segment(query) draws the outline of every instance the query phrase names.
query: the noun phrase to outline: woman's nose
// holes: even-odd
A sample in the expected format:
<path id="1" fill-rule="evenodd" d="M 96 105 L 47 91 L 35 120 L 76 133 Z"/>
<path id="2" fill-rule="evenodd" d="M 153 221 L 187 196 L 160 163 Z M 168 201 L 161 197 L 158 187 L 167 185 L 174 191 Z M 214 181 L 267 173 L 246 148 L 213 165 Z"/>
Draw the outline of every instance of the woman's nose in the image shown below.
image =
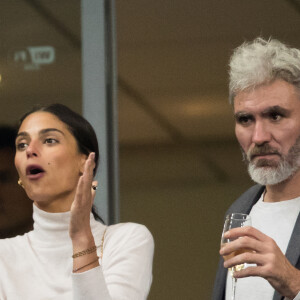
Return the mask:
<path id="1" fill-rule="evenodd" d="M 26 154 L 28 158 L 31 157 L 37 157 L 39 152 L 38 151 L 37 146 L 33 143 L 31 142 L 26 149 Z"/>

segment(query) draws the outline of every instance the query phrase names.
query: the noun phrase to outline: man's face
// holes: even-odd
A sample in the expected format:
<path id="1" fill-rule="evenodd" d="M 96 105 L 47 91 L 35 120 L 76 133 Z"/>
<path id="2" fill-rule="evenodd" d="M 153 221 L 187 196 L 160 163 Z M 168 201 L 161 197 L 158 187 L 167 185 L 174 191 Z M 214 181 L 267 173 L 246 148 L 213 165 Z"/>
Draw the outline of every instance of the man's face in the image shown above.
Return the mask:
<path id="1" fill-rule="evenodd" d="M 273 185 L 292 178 L 295 173 L 298 172 L 300 165 L 300 97 L 293 85 L 281 80 L 277 80 L 272 83 L 267 85 L 263 85 L 251 90 L 238 93 L 234 100 L 234 110 L 236 123 L 235 128 L 235 132 L 238 140 L 244 153 L 244 157 L 248 164 L 248 170 L 251 177 L 254 181 L 264 185 Z"/>

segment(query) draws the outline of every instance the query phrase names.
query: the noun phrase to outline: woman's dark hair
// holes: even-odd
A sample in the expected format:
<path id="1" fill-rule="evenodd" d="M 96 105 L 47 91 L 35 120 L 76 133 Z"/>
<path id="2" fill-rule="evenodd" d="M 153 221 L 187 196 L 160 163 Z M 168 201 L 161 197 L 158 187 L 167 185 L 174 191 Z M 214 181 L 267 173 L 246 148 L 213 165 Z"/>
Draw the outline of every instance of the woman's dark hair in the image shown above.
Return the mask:
<path id="1" fill-rule="evenodd" d="M 26 113 L 21 117 L 19 127 L 26 117 L 33 113 L 38 112 L 46 112 L 50 113 L 54 115 L 61 121 L 65 124 L 71 133 L 74 137 L 77 143 L 79 152 L 88 156 L 90 152 L 95 152 L 95 161 L 96 165 L 94 169 L 94 175 L 96 174 L 99 162 L 99 151 L 97 137 L 95 132 L 93 128 L 89 122 L 83 117 L 79 114 L 73 111 L 65 105 L 56 103 L 43 106 L 39 105 L 34 107 L 30 111 Z M 92 207 L 92 212 L 95 218 L 104 223 L 104 222 L 97 212 L 95 206 Z"/>
<path id="2" fill-rule="evenodd" d="M 17 134 L 16 129 L 16 128 L 11 126 L 5 125 L 0 125 L 0 149 L 8 148 L 14 151 L 15 149 L 15 138 Z"/>

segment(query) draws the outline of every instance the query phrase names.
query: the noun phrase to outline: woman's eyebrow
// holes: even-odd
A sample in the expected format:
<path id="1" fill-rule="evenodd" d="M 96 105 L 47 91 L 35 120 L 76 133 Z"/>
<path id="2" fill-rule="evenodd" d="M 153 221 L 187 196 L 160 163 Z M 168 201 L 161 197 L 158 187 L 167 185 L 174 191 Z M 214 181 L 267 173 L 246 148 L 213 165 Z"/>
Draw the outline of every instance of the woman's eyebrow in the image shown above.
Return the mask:
<path id="1" fill-rule="evenodd" d="M 28 136 L 30 135 L 26 132 L 19 132 L 16 137 L 17 138 L 20 136 L 25 136 L 23 137 Z"/>
<path id="2" fill-rule="evenodd" d="M 61 130 L 54 128 L 45 128 L 47 129 L 43 129 L 38 133 L 41 135 L 46 134 L 46 133 L 54 131 L 57 132 L 62 133 L 60 134 L 65 135 Z M 16 137 L 17 139 L 20 136 L 24 137 L 28 137 L 30 135 L 25 131 L 23 132 L 19 132 Z"/>
<path id="3" fill-rule="evenodd" d="M 64 132 L 63 132 L 60 130 L 56 128 L 45 128 L 47 129 L 43 129 L 38 133 L 41 135 L 46 134 L 46 133 L 54 131 L 57 132 L 62 133 L 60 134 L 65 135 Z"/>

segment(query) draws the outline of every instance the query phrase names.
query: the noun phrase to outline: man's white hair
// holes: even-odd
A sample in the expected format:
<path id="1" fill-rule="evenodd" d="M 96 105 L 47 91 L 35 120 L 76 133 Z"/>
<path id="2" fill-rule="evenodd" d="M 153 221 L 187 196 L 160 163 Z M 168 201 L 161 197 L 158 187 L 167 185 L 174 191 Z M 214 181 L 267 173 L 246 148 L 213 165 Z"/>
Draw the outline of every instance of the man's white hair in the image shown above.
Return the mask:
<path id="1" fill-rule="evenodd" d="M 251 42 L 246 42 L 237 48 L 235 50 L 230 60 L 229 66 L 230 68 L 229 73 L 230 77 L 229 90 L 229 99 L 231 104 L 233 104 L 233 100 L 237 93 L 264 84 L 270 83 L 276 79 L 281 79 L 294 85 L 300 91 L 300 50 L 288 46 L 275 39 L 263 40 L 265 39 L 259 37 Z"/>

